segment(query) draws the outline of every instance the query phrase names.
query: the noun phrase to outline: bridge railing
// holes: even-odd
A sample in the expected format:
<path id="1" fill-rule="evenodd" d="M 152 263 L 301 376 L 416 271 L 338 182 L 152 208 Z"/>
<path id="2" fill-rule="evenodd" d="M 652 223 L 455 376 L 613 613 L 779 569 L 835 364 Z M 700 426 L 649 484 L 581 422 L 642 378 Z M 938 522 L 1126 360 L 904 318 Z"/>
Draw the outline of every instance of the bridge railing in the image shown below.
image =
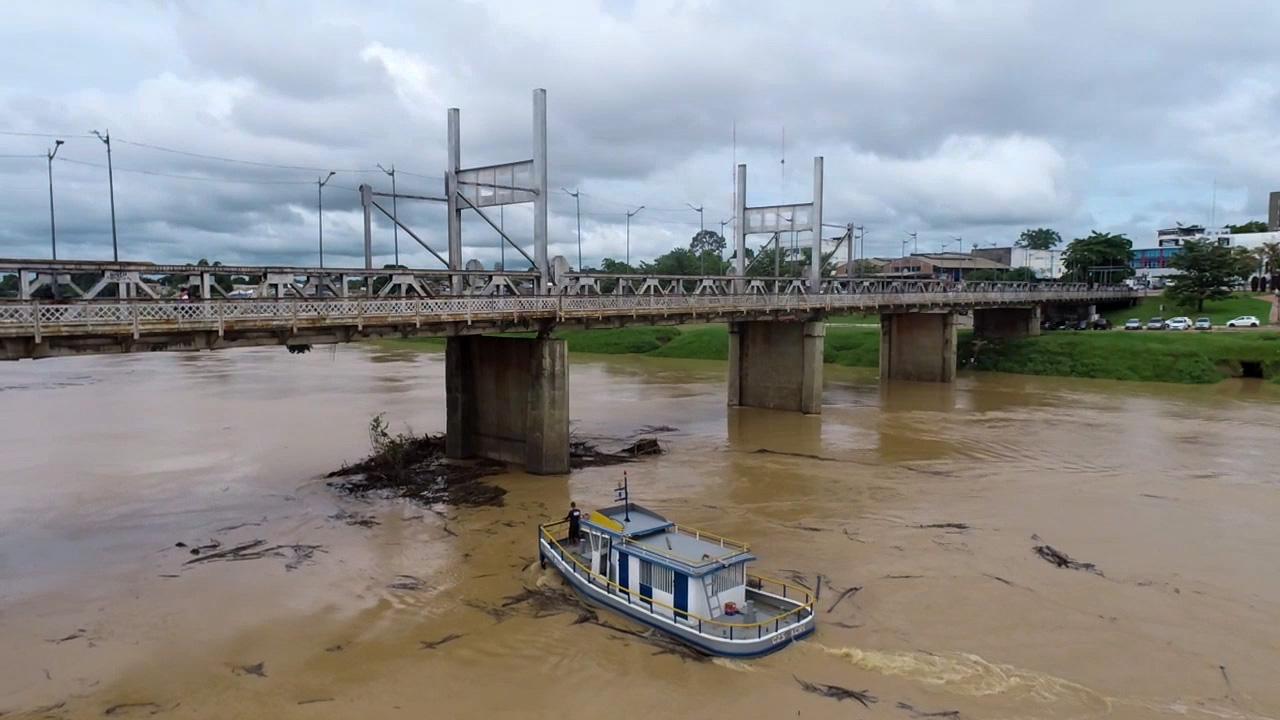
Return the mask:
<path id="1" fill-rule="evenodd" d="M 1131 297 L 1128 287 L 1090 287 L 1081 284 L 945 283 L 930 281 L 876 281 L 860 284 L 842 293 L 812 294 L 670 295 L 558 295 L 359 298 L 307 298 L 211 300 L 24 301 L 0 302 L 0 334 L 8 337 L 79 334 L 105 334 L 209 330 L 385 325 L 399 325 L 448 322 L 545 320 L 558 321 L 606 316 L 705 315 L 730 316 L 736 313 L 839 311 L 908 308 L 1004 306 L 1042 302 L 1090 302 Z"/>

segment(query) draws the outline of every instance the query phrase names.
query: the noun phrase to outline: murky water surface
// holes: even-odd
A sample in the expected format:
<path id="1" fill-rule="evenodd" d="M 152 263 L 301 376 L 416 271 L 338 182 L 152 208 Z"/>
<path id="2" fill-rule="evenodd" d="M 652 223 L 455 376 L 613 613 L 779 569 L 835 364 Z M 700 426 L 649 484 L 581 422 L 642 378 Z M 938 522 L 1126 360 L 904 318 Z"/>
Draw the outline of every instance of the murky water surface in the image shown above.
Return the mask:
<path id="1" fill-rule="evenodd" d="M 964 374 L 954 386 L 879 385 L 872 374 L 828 368 L 822 417 L 724 408 L 723 363 L 576 357 L 571 376 L 573 427 L 582 434 L 621 438 L 648 424 L 677 427 L 662 438 L 670 454 L 628 467 L 636 499 L 683 522 L 753 542 L 762 572 L 824 579 L 817 634 L 782 653 L 749 662 L 689 661 L 636 637 L 504 600 L 526 588 L 558 583 L 534 563 L 536 522 L 564 512 L 571 498 L 586 506 L 608 505 L 620 468 L 593 468 L 564 477 L 500 476 L 509 493 L 505 507 L 461 510 L 339 498 L 321 474 L 368 451 L 367 420 L 382 411 L 396 428 L 440 432 L 444 422 L 443 356 L 349 346 L 294 357 L 278 349 L 51 360 L 0 365 L 0 714 L 6 717 L 567 717 L 913 717 L 953 710 L 968 718 L 1280 718 L 1280 391 L 1274 386 L 1238 382 L 1194 387 Z M 273 545 L 317 545 L 314 551 L 239 562 L 194 563 L 178 542 L 235 544 L 259 539 Z M 806 693 L 796 679 L 868 691 L 879 700 L 868 708 Z M 1044 542 L 1098 567 L 1103 575 L 1055 568 L 1031 551 Z M 830 610 L 841 590 L 863 589 Z M 960 522 L 970 529 L 921 527 Z"/>

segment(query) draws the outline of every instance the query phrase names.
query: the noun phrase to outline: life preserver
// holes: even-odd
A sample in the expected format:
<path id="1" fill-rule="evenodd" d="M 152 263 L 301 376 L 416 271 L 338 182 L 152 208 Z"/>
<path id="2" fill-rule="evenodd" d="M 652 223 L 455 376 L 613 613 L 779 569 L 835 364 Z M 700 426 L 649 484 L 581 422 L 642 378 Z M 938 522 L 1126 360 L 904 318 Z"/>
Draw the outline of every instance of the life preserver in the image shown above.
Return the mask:
<path id="1" fill-rule="evenodd" d="M 731 601 L 724 603 L 724 613 L 727 615 L 735 615 L 739 613 L 738 607 L 735 602 Z"/>

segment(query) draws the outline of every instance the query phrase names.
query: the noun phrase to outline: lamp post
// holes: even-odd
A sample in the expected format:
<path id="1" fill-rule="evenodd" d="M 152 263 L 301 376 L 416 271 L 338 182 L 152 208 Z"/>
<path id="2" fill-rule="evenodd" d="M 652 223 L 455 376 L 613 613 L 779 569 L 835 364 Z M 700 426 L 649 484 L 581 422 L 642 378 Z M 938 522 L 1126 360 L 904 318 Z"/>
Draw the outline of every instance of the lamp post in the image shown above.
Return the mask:
<path id="1" fill-rule="evenodd" d="M 396 187 L 395 170 L 393 163 L 389 170 L 380 164 L 376 166 L 391 178 L 393 211 L 392 214 L 393 219 L 394 255 L 394 264 L 399 267 L 398 244 L 398 227 Z"/>
<path id="2" fill-rule="evenodd" d="M 705 207 L 699 206 L 695 206 L 691 203 L 686 202 L 686 205 L 692 210 L 699 214 L 700 221 L 700 235 L 705 231 L 704 216 L 703 211 Z M 703 258 L 703 252 L 699 252 L 700 270 L 700 275 L 705 275 L 705 264 Z"/>
<path id="3" fill-rule="evenodd" d="M 103 134 L 93 129 L 92 134 L 105 144 L 107 149 L 107 153 L 109 176 L 109 188 L 111 215 L 113 253 L 113 261 L 118 262 L 118 246 L 115 209 L 114 202 L 114 192 L 112 158 L 109 130 Z"/>
<path id="4" fill-rule="evenodd" d="M 626 213 L 626 259 L 625 264 L 630 272 L 629 234 L 630 219 L 646 207 L 642 205 L 633 210 Z"/>
<path id="5" fill-rule="evenodd" d="M 572 192 L 568 191 L 567 188 L 561 187 L 562 191 L 575 199 L 575 208 L 577 223 L 578 264 L 578 271 L 582 272 L 583 268 L 582 253 L 581 221 L 580 218 L 580 191 L 576 190 Z"/>
<path id="6" fill-rule="evenodd" d="M 958 252 L 962 254 L 963 252 L 963 238 L 958 236 L 951 238 L 958 243 Z"/>
<path id="7" fill-rule="evenodd" d="M 319 267 L 323 270 L 323 227 L 322 204 L 322 189 L 327 182 L 336 174 L 335 171 L 330 171 L 326 177 L 318 179 L 317 183 L 318 187 L 318 229 L 319 251 Z"/>
<path id="8" fill-rule="evenodd" d="M 720 221 L 720 236 L 723 241 L 725 237 L 725 227 L 733 221 L 733 217 Z M 719 261 L 716 273 L 717 275 L 721 275 L 725 270 L 723 266 L 724 262 L 723 257 L 720 251 L 717 251 L 718 262 Z"/>
<path id="9" fill-rule="evenodd" d="M 52 149 L 47 152 L 48 166 L 49 194 L 50 223 L 51 239 L 51 252 L 53 261 L 57 259 L 56 246 L 56 230 L 54 210 L 54 201 L 52 177 L 52 162 L 55 157 L 60 146 L 64 144 L 63 140 L 57 139 Z M 56 282 L 54 286 L 56 289 Z"/>

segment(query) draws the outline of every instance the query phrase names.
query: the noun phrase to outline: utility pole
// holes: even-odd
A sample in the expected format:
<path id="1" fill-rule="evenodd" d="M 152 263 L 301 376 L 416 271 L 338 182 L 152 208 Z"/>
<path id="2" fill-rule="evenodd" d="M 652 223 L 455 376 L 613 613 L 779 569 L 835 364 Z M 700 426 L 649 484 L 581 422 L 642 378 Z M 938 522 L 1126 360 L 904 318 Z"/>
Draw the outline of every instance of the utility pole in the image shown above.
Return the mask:
<path id="1" fill-rule="evenodd" d="M 395 178 L 396 174 L 393 163 L 390 170 L 378 163 L 377 167 L 390 176 L 392 186 L 393 222 L 394 244 L 394 264 L 399 267 L 398 244 L 398 225 L 396 180 Z"/>
<path id="2" fill-rule="evenodd" d="M 52 177 L 52 162 L 60 146 L 64 144 L 63 140 L 57 139 L 55 143 L 54 147 L 47 152 L 48 164 L 49 196 L 50 221 L 51 239 L 51 252 L 53 261 L 57 259 L 56 246 L 56 232 L 54 208 L 54 199 Z M 54 286 L 56 290 L 56 281 Z"/>
<path id="3" fill-rule="evenodd" d="M 575 208 L 577 223 L 578 262 L 578 271 L 583 272 L 582 247 L 581 225 L 580 204 L 580 189 L 571 192 L 562 186 L 561 190 L 575 199 Z"/>
<path id="4" fill-rule="evenodd" d="M 907 234 L 912 238 L 912 253 L 914 254 L 918 253 L 918 233 L 914 231 Z"/>
<path id="5" fill-rule="evenodd" d="M 720 221 L 720 237 L 722 241 L 725 239 L 724 231 L 726 226 L 734 221 L 732 217 L 728 219 Z M 718 260 L 717 275 L 721 275 L 724 271 L 724 263 L 722 254 L 719 250 L 717 253 Z"/>
<path id="6" fill-rule="evenodd" d="M 958 252 L 962 254 L 963 252 L 963 241 L 962 237 L 957 236 L 952 238 L 953 240 L 958 242 L 958 248 L 959 248 Z"/>
<path id="7" fill-rule="evenodd" d="M 646 207 L 642 205 L 633 210 L 626 213 L 626 266 L 630 272 L 629 233 L 630 219 Z"/>
<path id="8" fill-rule="evenodd" d="M 705 230 L 703 210 L 704 210 L 703 206 L 694 206 L 690 203 L 686 202 L 686 205 L 692 210 L 699 214 L 700 222 L 700 228 L 699 235 L 701 235 Z M 705 252 L 699 251 L 700 275 L 705 276 L 705 264 L 703 258 Z"/>
<path id="9" fill-rule="evenodd" d="M 323 259 L 323 227 L 322 204 L 322 189 L 327 182 L 337 173 L 331 170 L 326 177 L 318 179 L 318 229 L 319 251 L 319 266 L 322 270 L 324 266 Z"/>
<path id="10" fill-rule="evenodd" d="M 104 135 L 95 130 L 91 131 L 96 137 L 106 145 L 108 162 L 109 178 L 109 186 L 113 250 L 113 261 L 118 262 L 118 246 L 114 197 L 112 157 L 109 130 L 109 128 Z"/>

